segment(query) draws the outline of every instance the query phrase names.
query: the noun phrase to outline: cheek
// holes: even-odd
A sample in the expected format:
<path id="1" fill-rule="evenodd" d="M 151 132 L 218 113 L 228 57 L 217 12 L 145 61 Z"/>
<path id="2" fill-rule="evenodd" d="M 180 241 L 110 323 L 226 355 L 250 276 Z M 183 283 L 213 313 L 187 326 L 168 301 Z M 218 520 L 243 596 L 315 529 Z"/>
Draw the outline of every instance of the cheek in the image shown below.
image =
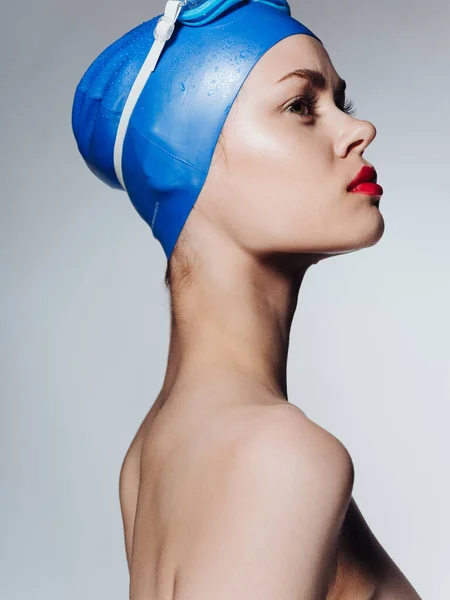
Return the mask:
<path id="1" fill-rule="evenodd" d="M 274 228 L 285 229 L 292 219 L 310 220 L 331 197 L 326 181 L 332 170 L 332 157 L 326 141 L 313 134 L 312 129 L 301 125 L 292 118 L 279 116 L 270 127 L 263 123 L 254 124 L 243 127 L 240 137 L 229 143 L 228 179 L 233 197 L 237 202 L 240 211 L 248 209 L 251 213 L 255 227 L 260 216 L 264 225 L 271 222 Z"/>

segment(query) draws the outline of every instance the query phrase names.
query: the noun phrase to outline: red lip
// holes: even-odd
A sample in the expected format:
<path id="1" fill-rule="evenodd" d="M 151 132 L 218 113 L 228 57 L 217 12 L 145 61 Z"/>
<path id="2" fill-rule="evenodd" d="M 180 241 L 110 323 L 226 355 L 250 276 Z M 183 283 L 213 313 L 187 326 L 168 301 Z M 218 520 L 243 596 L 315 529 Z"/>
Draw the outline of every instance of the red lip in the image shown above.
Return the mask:
<path id="1" fill-rule="evenodd" d="M 382 195 L 383 191 L 382 187 L 376 183 L 377 179 L 377 174 L 375 169 L 370 166 L 363 166 L 354 179 L 350 183 L 347 188 L 347 191 L 372 195 Z"/>

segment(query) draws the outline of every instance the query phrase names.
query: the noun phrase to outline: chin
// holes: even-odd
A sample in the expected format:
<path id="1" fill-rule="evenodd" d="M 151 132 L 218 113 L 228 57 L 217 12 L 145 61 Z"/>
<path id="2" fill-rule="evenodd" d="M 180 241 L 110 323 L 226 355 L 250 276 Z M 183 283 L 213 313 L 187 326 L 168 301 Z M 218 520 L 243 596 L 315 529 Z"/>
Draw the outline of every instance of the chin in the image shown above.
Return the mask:
<path id="1" fill-rule="evenodd" d="M 371 246 L 376 244 L 380 240 L 384 233 L 385 229 L 385 222 L 381 213 L 377 207 L 373 205 L 372 209 L 376 212 L 377 218 L 375 223 L 371 230 L 370 235 L 371 242 L 369 245 Z"/>
<path id="2" fill-rule="evenodd" d="M 373 246 L 378 243 L 384 233 L 385 227 L 385 223 L 382 215 L 378 207 L 379 202 L 379 198 L 371 198 L 370 204 L 365 206 L 363 210 L 353 215 L 352 221 L 346 226 L 345 230 L 349 237 L 347 246 L 348 250 L 355 250 Z"/>
<path id="3" fill-rule="evenodd" d="M 356 229 L 355 226 L 352 231 L 350 228 L 346 231 L 346 236 L 344 236 L 341 231 L 334 243 L 330 241 L 328 244 L 324 244 L 321 248 L 316 247 L 313 251 L 326 256 L 343 254 L 353 252 L 376 245 L 383 235 L 385 228 L 384 220 L 376 207 L 371 209 L 378 212 L 378 217 L 375 219 L 366 220 L 365 223 Z"/>
<path id="4" fill-rule="evenodd" d="M 376 245 L 383 235 L 385 228 L 385 222 L 379 210 L 375 206 L 371 209 L 377 213 L 376 218 L 366 222 L 364 229 L 358 233 L 360 233 L 357 239 L 354 239 L 354 250 L 370 247 Z"/>

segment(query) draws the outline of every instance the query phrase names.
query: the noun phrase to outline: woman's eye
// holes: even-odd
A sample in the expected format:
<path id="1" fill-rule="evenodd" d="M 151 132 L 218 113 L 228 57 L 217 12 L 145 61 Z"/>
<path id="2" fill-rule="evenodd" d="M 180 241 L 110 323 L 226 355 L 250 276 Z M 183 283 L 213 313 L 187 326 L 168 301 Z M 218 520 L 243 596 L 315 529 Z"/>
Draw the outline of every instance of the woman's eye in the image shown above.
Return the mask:
<path id="1" fill-rule="evenodd" d="M 318 102 L 318 98 L 303 97 L 299 97 L 289 106 L 286 109 L 287 112 L 292 112 L 300 116 L 307 117 L 316 117 L 316 107 Z"/>
<path id="2" fill-rule="evenodd" d="M 286 109 L 287 112 L 291 112 L 299 116 L 304 117 L 314 118 L 318 117 L 317 113 L 318 97 L 313 95 L 304 95 L 295 99 Z M 346 99 L 343 105 L 337 104 L 338 108 L 352 117 L 356 111 L 354 104 L 350 99 Z"/>

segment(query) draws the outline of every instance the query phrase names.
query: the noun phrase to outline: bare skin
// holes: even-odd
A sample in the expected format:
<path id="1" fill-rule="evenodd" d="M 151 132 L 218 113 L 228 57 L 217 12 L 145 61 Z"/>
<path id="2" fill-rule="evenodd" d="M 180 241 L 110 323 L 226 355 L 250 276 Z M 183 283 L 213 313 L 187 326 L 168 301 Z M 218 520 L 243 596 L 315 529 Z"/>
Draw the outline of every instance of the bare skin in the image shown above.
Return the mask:
<path id="1" fill-rule="evenodd" d="M 259 60 L 244 84 L 223 128 L 223 144 L 217 147 L 205 185 L 184 227 L 188 242 L 180 241 L 173 253 L 172 323 L 167 369 L 161 392 L 141 425 L 125 457 L 120 478 L 120 494 L 132 600 L 336 600 L 418 600 L 418 594 L 377 541 L 359 511 L 352 496 L 354 472 L 352 459 L 342 442 L 308 418 L 296 405 L 288 401 L 286 374 L 290 330 L 306 270 L 323 259 L 375 245 L 384 232 L 384 220 L 370 197 L 347 192 L 347 185 L 364 164 L 362 153 L 377 135 L 374 125 L 345 113 L 331 91 L 340 79 L 321 43 L 307 35 L 293 35 L 279 42 Z M 305 80 L 294 76 L 279 84 L 280 77 L 299 68 L 319 70 L 329 83 L 319 94 L 318 114 L 312 117 L 305 106 L 290 110 L 293 100 L 301 95 Z M 275 514 L 259 524 L 258 514 Z M 252 525 L 251 533 L 235 540 Z"/>
<path id="2" fill-rule="evenodd" d="M 274 410 L 287 419 L 295 419 L 298 436 L 308 441 L 302 459 L 308 461 L 310 456 L 326 447 L 337 454 L 345 472 L 352 461 L 342 443 L 312 421 L 297 407 L 267 394 L 259 394 L 258 402 L 249 400 L 247 405 L 231 405 L 227 394 L 218 395 L 216 387 L 205 386 L 203 390 L 198 388 L 199 400 L 203 396 L 203 408 L 199 406 L 186 412 L 174 403 L 163 407 L 160 396 L 146 416 L 131 445 L 122 467 L 120 493 L 125 535 L 126 553 L 131 577 L 130 600 L 167 600 L 204 597 L 183 591 L 185 581 L 195 573 L 208 572 L 212 549 L 205 540 L 199 524 L 211 510 L 211 496 L 204 493 L 206 488 L 211 490 L 220 489 L 230 456 L 243 451 L 246 441 L 252 438 L 255 427 L 269 427 L 276 420 Z M 332 543 L 328 567 L 320 574 L 323 594 L 299 597 L 328 600 L 416 600 L 420 598 L 407 579 L 384 550 L 369 528 L 351 495 L 352 481 L 350 477 L 347 493 L 345 517 L 337 523 L 338 533 Z M 223 390 L 236 385 L 236 377 L 216 374 Z M 214 406 L 208 405 L 208 399 L 215 394 Z M 216 592 L 208 597 L 223 599 Z M 315 523 L 311 521 L 310 526 L 314 536 Z"/>

